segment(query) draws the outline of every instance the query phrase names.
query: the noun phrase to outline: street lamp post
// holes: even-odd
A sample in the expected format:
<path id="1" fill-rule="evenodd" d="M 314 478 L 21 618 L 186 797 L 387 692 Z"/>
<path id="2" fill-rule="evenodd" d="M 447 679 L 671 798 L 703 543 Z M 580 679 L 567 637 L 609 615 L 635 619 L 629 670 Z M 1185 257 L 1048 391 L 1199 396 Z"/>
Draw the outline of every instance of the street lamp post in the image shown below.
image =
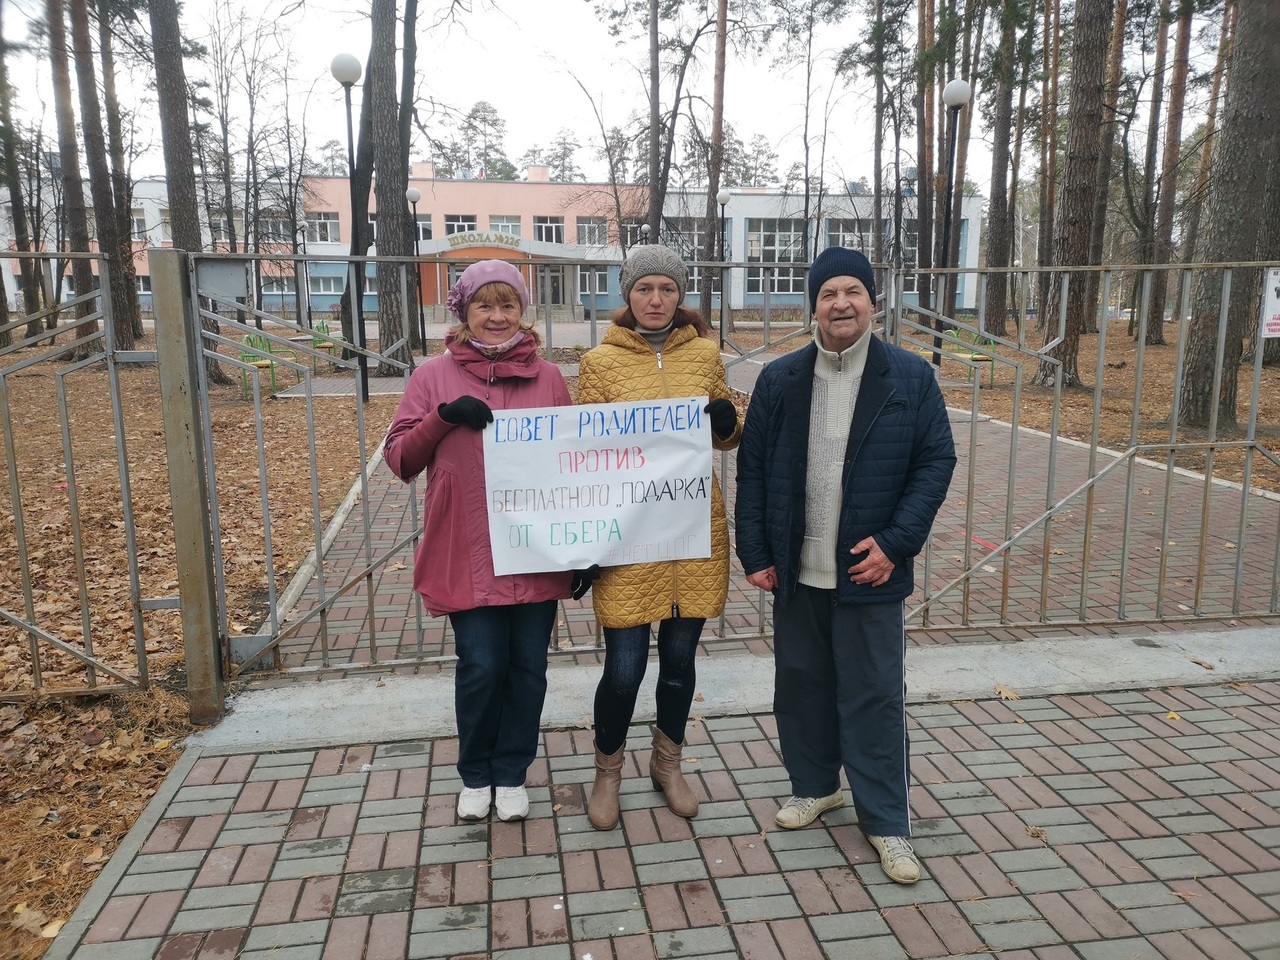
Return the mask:
<path id="1" fill-rule="evenodd" d="M 351 212 L 351 269 L 354 277 L 352 301 L 356 341 L 358 349 L 357 362 L 361 386 L 361 399 L 367 402 L 369 396 L 367 360 L 363 308 L 363 262 L 355 259 L 360 248 L 360 217 L 356 208 L 355 165 L 355 152 L 352 117 L 351 88 L 360 80 L 362 68 L 358 59 L 349 53 L 340 53 L 331 60 L 331 75 L 343 86 L 346 117 L 349 184 L 349 197 Z"/>
<path id="2" fill-rule="evenodd" d="M 649 241 L 649 237 L 651 230 L 649 223 L 645 223 L 640 226 L 641 242 L 647 244 Z"/>
<path id="3" fill-rule="evenodd" d="M 943 89 L 943 101 L 948 110 L 948 148 L 943 219 L 943 230 L 938 267 L 944 270 L 950 266 L 951 231 L 954 169 L 958 130 L 958 118 L 960 110 L 968 103 L 971 93 L 970 85 L 964 80 L 957 78 L 948 82 Z M 941 294 L 935 304 L 936 312 L 933 363 L 940 370 L 941 350 L 942 318 L 948 286 L 948 275 L 940 273 Z"/>
<path id="4" fill-rule="evenodd" d="M 415 285 L 417 292 L 420 347 L 422 356 L 427 356 L 427 344 L 422 287 L 422 278 L 419 247 L 419 230 L 417 214 L 417 204 L 421 197 L 421 192 L 417 187 L 409 186 L 406 190 L 405 195 L 412 208 L 413 218 L 413 231 L 415 266 Z"/>
<path id="5" fill-rule="evenodd" d="M 719 346 L 723 352 L 725 341 L 725 258 L 726 231 L 725 210 L 730 198 L 730 193 L 728 189 L 723 187 L 716 193 L 716 200 L 719 205 L 720 214 L 719 225 L 719 260 L 720 264 L 719 273 L 720 299 L 719 324 Z"/>

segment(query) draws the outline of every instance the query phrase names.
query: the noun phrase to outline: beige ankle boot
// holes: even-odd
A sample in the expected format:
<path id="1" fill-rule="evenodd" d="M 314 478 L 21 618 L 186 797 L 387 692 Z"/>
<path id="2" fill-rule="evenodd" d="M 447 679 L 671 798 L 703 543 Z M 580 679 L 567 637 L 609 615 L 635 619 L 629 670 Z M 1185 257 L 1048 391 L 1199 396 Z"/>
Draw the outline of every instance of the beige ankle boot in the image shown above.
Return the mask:
<path id="1" fill-rule="evenodd" d="M 593 827 L 600 830 L 608 830 L 616 826 L 620 817 L 619 800 L 619 792 L 622 766 L 625 752 L 625 743 L 612 755 L 604 755 L 597 746 L 595 752 L 595 762 L 596 774 L 591 790 L 588 802 L 588 818 Z"/>
<path id="2" fill-rule="evenodd" d="M 653 729 L 653 738 L 650 771 L 653 787 L 664 794 L 669 809 L 678 816 L 691 819 L 698 812 L 699 802 L 686 782 L 680 767 L 683 744 L 673 743 L 656 725 Z"/>

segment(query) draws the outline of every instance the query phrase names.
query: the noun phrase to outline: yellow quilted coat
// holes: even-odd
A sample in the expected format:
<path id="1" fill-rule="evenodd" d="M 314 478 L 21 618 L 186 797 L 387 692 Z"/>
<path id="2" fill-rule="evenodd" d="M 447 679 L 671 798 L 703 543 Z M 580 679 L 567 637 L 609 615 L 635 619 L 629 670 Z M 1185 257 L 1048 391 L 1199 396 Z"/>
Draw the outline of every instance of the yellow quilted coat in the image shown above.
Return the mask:
<path id="1" fill-rule="evenodd" d="M 644 338 L 632 330 L 615 324 L 609 327 L 601 344 L 581 357 L 577 401 L 582 404 L 701 396 L 731 399 L 717 344 L 699 336 L 692 325 L 673 330 L 660 352 L 655 352 Z M 713 618 L 721 613 L 727 593 L 729 569 L 729 538 L 719 483 L 713 482 L 711 518 L 712 558 L 623 565 L 606 567 L 591 589 L 596 617 L 602 627 L 631 627 L 672 617 Z M 741 417 L 732 436 L 722 441 L 712 434 L 715 450 L 735 449 L 739 442 L 742 426 Z"/>

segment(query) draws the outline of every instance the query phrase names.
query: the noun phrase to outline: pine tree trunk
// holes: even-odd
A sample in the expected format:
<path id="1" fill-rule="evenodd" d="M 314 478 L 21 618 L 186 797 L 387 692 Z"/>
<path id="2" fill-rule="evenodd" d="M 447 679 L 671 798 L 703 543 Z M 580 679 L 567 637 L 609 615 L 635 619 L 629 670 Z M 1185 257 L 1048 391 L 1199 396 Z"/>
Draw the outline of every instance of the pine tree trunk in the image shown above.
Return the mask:
<path id="1" fill-rule="evenodd" d="M 1057 179 L 1057 147 L 1056 136 L 1058 67 L 1060 46 L 1060 0 L 1045 0 L 1044 75 L 1042 83 L 1041 134 L 1040 220 L 1037 261 L 1042 268 L 1054 266 L 1054 234 L 1056 223 Z M 1049 315 L 1048 302 L 1053 282 L 1051 273 L 1045 269 L 1039 276 L 1038 324 L 1042 330 L 1049 330 L 1055 322 Z"/>
<path id="2" fill-rule="evenodd" d="M 1156 216 L 1154 263 L 1172 263 L 1174 253 L 1172 240 L 1177 182 L 1177 172 L 1182 136 L 1182 123 L 1189 68 L 1192 10 L 1190 0 L 1179 0 L 1178 21 L 1169 91 L 1168 113 Z M 1170 272 L 1166 270 L 1153 272 L 1147 330 L 1147 344 L 1164 343 L 1163 324 Z"/>
<path id="3" fill-rule="evenodd" d="M 125 286 L 121 239 L 119 234 L 97 89 L 86 0 L 71 0 L 70 5 L 73 48 L 81 110 L 81 126 L 98 234 L 98 245 L 104 259 L 106 276 L 99 279 L 107 286 L 114 331 L 114 345 L 117 350 L 132 350 L 134 342 L 131 300 L 136 293 Z M 133 259 L 131 247 L 127 259 Z"/>
<path id="4" fill-rule="evenodd" d="M 95 15 L 97 20 L 103 77 L 103 110 L 106 119 L 108 148 L 111 170 L 112 192 L 115 204 L 118 237 L 121 245 L 121 265 L 125 289 L 129 292 L 130 315 L 127 319 L 136 338 L 142 337 L 143 333 L 139 303 L 132 233 L 132 191 L 126 168 L 121 123 L 121 109 L 116 91 L 116 76 L 110 20 L 106 0 L 96 0 Z M 117 325 L 127 318 L 116 318 Z"/>
<path id="5" fill-rule="evenodd" d="M 188 113 L 188 92 L 182 55 L 182 45 L 176 0 L 150 0 L 149 9 L 159 115 L 165 165 L 172 240 L 174 248 L 194 254 L 202 250 L 199 208 L 193 157 L 193 143 Z M 214 358 L 205 356 L 206 373 L 212 382 L 225 385 L 235 382 Z M 206 311 L 201 314 L 201 327 L 205 332 L 218 333 L 220 324 Z"/>
<path id="6" fill-rule="evenodd" d="M 985 330 L 1003 337 L 1007 329 L 1007 299 L 1008 275 L 997 269 L 1009 266 L 1011 241 L 1008 205 L 1008 172 L 1010 157 L 1009 148 L 1012 123 L 1015 42 L 1019 0 L 1005 0 L 1001 9 L 1000 40 L 991 69 L 994 86 L 994 107 L 992 129 L 992 158 L 986 265 L 997 270 L 987 275 Z"/>
<path id="7" fill-rule="evenodd" d="M 76 127 L 62 0 L 46 0 L 46 23 L 48 31 L 51 69 L 53 78 L 64 203 L 71 251 L 89 252 L 89 233 L 76 134 Z M 88 259 L 72 260 L 72 272 L 76 297 L 88 294 L 94 287 L 92 271 Z M 76 339 L 82 339 L 98 332 L 98 324 L 96 320 L 77 328 Z M 79 306 L 79 316 L 84 317 L 93 311 L 91 300 Z"/>
<path id="8" fill-rule="evenodd" d="M 8 80 L 7 48 L 0 42 L 0 150 L 3 176 L 10 198 L 15 247 L 20 251 L 33 251 L 33 247 L 21 175 L 18 164 L 17 142 L 12 120 L 11 101 L 12 95 Z M 40 287 L 36 262 L 29 259 L 18 259 L 18 266 L 22 287 L 24 310 L 29 317 L 39 312 L 40 306 Z M 26 336 L 35 336 L 39 331 L 39 321 L 32 321 L 28 324 Z M 0 21 L 0 38 L 3 34 L 2 20 Z M 3 4 L 0 4 L 0 17 L 3 12 Z"/>
<path id="9" fill-rule="evenodd" d="M 1070 82 L 1066 158 L 1064 169 L 1061 211 L 1055 234 L 1054 259 L 1057 265 L 1080 265 L 1087 260 L 1100 146 L 1098 132 L 1102 123 L 1108 29 L 1112 21 L 1112 0 L 1078 0 L 1074 20 L 1073 67 Z M 1084 307 L 1084 285 L 1076 281 L 1069 286 L 1064 340 L 1051 352 L 1062 364 L 1063 385 L 1081 386 L 1077 365 L 1080 330 Z M 1061 287 L 1055 283 L 1050 290 L 1045 319 L 1046 343 L 1057 335 L 1056 318 Z M 1041 363 L 1035 378 L 1036 383 L 1048 384 L 1054 381 L 1053 364 Z"/>
<path id="10" fill-rule="evenodd" d="M 700 252 L 701 259 L 709 263 L 717 258 L 716 242 L 719 235 L 719 227 L 717 194 L 720 187 L 723 162 L 723 123 L 724 89 L 727 47 L 727 14 L 728 0 L 718 0 L 717 11 L 711 130 L 708 169 L 708 184 L 703 248 Z M 709 328 L 716 326 L 712 323 L 712 271 L 703 268 L 699 302 L 701 316 Z M 721 284 L 721 299 L 725 296 L 723 267 L 718 278 Z"/>
<path id="11" fill-rule="evenodd" d="M 916 107 L 917 142 L 916 200 L 917 254 L 916 264 L 921 270 L 933 267 L 934 164 L 933 160 L 934 112 L 934 72 L 930 59 L 921 56 L 917 80 Z M 918 0 L 918 50 L 931 51 L 934 45 L 932 0 Z M 919 275 L 917 281 L 917 302 L 926 309 L 932 306 L 931 286 L 932 276 Z"/>
<path id="12" fill-rule="evenodd" d="M 1099 171 L 1095 191 L 1088 263 L 1094 265 L 1102 264 L 1110 189 L 1110 173 L 1118 124 L 1117 105 L 1121 79 L 1127 14 L 1127 0 L 1117 0 L 1108 55 L 1108 77 L 1105 95 L 1105 110 L 1100 135 Z M 1098 272 L 1089 272 L 1080 278 L 1085 284 L 1085 314 L 1081 328 L 1089 333 L 1098 330 L 1098 304 L 1100 276 Z"/>
<path id="13" fill-rule="evenodd" d="M 1269 233 L 1267 204 L 1258 199 L 1270 197 L 1280 175 L 1280 140 L 1274 133 L 1280 126 L 1280 58 L 1275 57 L 1274 40 L 1280 33 L 1280 5 L 1270 0 L 1238 0 L 1238 19 L 1221 127 L 1205 211 L 1206 232 L 1203 259 L 1208 262 L 1252 261 L 1259 253 L 1259 238 Z M 1221 271 L 1198 270 L 1193 290 L 1187 350 L 1187 365 L 1181 390 L 1180 425 L 1191 427 L 1208 427 L 1216 405 L 1219 426 L 1230 431 L 1237 423 L 1236 402 L 1243 341 L 1257 326 L 1258 271 L 1237 269 L 1233 273 L 1220 393 L 1212 396 L 1223 278 Z"/>
<path id="14" fill-rule="evenodd" d="M 416 40 L 417 0 L 406 0 L 402 33 L 402 50 L 401 89 L 398 118 L 400 151 L 405 165 L 407 185 L 414 104 L 414 90 L 417 47 Z M 412 369 L 414 365 L 413 349 L 421 350 L 424 346 L 416 319 L 422 300 L 422 292 L 420 288 L 421 265 L 415 261 L 406 278 L 410 305 L 408 361 Z M 410 225 L 405 241 L 410 254 L 416 254 L 418 225 L 411 209 L 404 220 Z"/>
<path id="15" fill-rule="evenodd" d="M 374 160 L 378 174 L 375 186 L 379 228 L 378 257 L 407 257 L 412 251 L 406 248 L 408 209 L 404 194 L 407 182 L 406 159 L 402 153 L 396 88 L 396 0 L 373 0 L 371 11 L 372 39 L 370 73 L 366 91 L 372 113 Z M 403 264 L 379 262 L 376 267 L 378 288 L 379 355 L 408 364 L 410 359 L 407 342 L 391 349 L 404 335 L 404 300 L 401 288 Z M 400 368 L 383 360 L 378 365 L 372 376 L 394 377 L 400 374 Z"/>
<path id="16" fill-rule="evenodd" d="M 1196 180 L 1189 194 L 1189 205 L 1181 258 L 1181 263 L 1195 262 L 1201 214 L 1210 176 L 1222 86 L 1229 67 L 1237 6 L 1229 0 L 1224 13 L 1224 20 L 1221 30 L 1204 130 L 1204 137 Z M 1180 281 L 1175 290 L 1174 317 L 1180 317 L 1184 308 L 1182 301 L 1182 286 Z"/>

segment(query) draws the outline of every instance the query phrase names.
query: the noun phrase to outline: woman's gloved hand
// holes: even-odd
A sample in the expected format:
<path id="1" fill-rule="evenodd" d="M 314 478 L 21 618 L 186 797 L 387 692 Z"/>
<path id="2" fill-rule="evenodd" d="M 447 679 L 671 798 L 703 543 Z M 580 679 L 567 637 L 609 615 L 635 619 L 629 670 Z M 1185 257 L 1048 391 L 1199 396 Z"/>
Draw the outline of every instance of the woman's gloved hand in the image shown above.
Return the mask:
<path id="1" fill-rule="evenodd" d="M 714 398 L 708 403 L 704 410 L 709 416 L 712 430 L 719 439 L 726 439 L 731 436 L 736 428 L 738 415 L 736 408 L 730 400 L 722 398 Z"/>
<path id="2" fill-rule="evenodd" d="M 587 593 L 596 579 L 600 576 L 601 570 L 599 564 L 594 564 L 588 568 L 574 571 L 571 590 L 573 600 L 579 600 Z"/>
<path id="3" fill-rule="evenodd" d="M 443 420 L 452 424 L 464 424 L 473 430 L 482 431 L 487 424 L 493 422 L 494 418 L 490 407 L 482 400 L 468 395 L 464 395 L 448 403 L 441 404 L 438 408 L 438 412 Z"/>

